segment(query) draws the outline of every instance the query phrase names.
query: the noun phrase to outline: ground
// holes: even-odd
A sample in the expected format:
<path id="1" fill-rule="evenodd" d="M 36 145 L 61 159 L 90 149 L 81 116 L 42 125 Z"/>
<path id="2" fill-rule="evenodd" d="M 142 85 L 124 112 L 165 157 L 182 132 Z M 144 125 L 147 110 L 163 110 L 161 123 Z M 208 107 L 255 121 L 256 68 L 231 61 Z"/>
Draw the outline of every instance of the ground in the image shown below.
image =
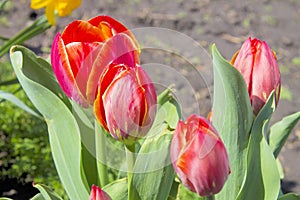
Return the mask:
<path id="1" fill-rule="evenodd" d="M 110 15 L 125 24 L 128 28 L 133 29 L 148 27 L 158 27 L 170 29 L 182 33 L 191 38 L 209 52 L 209 46 L 215 42 L 219 50 L 225 58 L 230 59 L 235 52 L 248 37 L 256 37 L 267 42 L 276 53 L 282 76 L 282 98 L 272 119 L 272 124 L 287 115 L 300 110 L 300 86 L 299 82 L 300 74 L 300 42 L 299 38 L 300 26 L 300 1 L 294 0 L 283 1 L 279 0 L 248 1 L 232 0 L 228 1 L 206 0 L 193 1 L 175 0 L 151 0 L 147 1 L 135 0 L 111 0 L 107 1 L 85 0 L 80 8 L 73 12 L 71 16 L 57 19 L 57 25 L 48 30 L 45 34 L 26 43 L 27 46 L 46 58 L 48 53 L 41 53 L 49 51 L 54 36 L 58 31 L 62 32 L 64 27 L 74 19 L 88 19 L 97 15 Z M 202 78 L 200 85 L 197 76 L 193 77 L 194 72 L 187 67 L 180 68 L 187 63 L 177 56 L 161 49 L 145 48 L 142 54 L 142 63 L 158 63 L 171 66 L 185 76 L 196 92 L 196 99 L 201 100 L 202 104 L 197 103 L 202 114 L 206 114 L 210 110 L 211 102 L 211 78 Z M 298 124 L 289 138 L 287 143 L 279 157 L 283 165 L 285 173 L 283 184 L 285 190 L 300 193 L 300 173 L 298 169 L 300 162 L 300 125 Z M 6 23 L 1 15 L 0 35 L 9 37 L 30 23 L 34 17 L 33 12 L 29 7 L 29 1 L 13 1 Z M 196 66 L 196 70 L 202 70 L 210 74 L 212 70 L 204 66 Z M 191 107 L 186 113 L 193 112 L 193 102 L 182 100 Z M 168 79 L 172 78 L 158 72 L 153 76 Z M 184 86 L 176 86 L 179 93 Z M 44 11 L 37 11 L 38 18 Z"/>

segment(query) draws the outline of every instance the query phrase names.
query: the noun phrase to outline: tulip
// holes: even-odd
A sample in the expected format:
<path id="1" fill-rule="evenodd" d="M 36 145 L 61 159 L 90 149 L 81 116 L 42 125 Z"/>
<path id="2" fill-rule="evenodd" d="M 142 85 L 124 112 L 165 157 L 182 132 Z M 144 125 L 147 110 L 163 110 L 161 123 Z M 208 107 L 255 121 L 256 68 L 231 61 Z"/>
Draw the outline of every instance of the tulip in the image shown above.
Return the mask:
<path id="1" fill-rule="evenodd" d="M 279 66 L 278 68 L 277 59 L 275 53 L 271 50 L 266 42 L 255 39 L 248 38 L 244 43 L 241 48 L 233 57 L 231 61 L 232 65 L 238 69 L 244 78 L 247 86 L 250 99 L 254 114 L 257 115 L 262 108 L 265 104 L 271 92 L 275 89 L 275 101 L 277 106 L 279 100 L 280 94 L 280 88 L 281 84 Z"/>
<path id="2" fill-rule="evenodd" d="M 138 45 L 132 33 L 124 26 L 115 20 L 107 16 L 99 16 L 86 21 L 76 20 L 67 26 L 61 35 L 57 34 L 52 45 L 51 56 L 51 61 L 53 70 L 60 85 L 67 96 L 84 107 L 92 105 L 95 99 L 99 81 L 101 74 L 108 65 L 112 62 L 125 64 L 131 66 L 135 66 L 139 61 L 139 52 Z"/>
<path id="3" fill-rule="evenodd" d="M 114 65 L 116 64 L 111 64 L 103 73 L 100 79 L 100 84 L 94 106 L 94 112 L 97 120 L 114 138 L 124 142 L 124 143 L 129 145 L 137 139 L 146 135 L 153 122 L 156 109 L 157 98 L 154 86 L 149 77 L 142 67 L 138 65 L 133 68 L 123 64 Z"/>
<path id="4" fill-rule="evenodd" d="M 180 120 L 175 130 L 171 144 L 171 158 L 173 166 L 176 172 L 184 185 L 190 190 L 202 196 L 209 196 L 218 193 L 222 188 L 230 172 L 230 169 L 228 155 L 225 147 L 216 130 L 208 120 L 203 117 L 195 115 L 192 115 L 184 122 Z"/>
<path id="5" fill-rule="evenodd" d="M 93 185 L 91 190 L 90 199 L 91 200 L 112 200 L 110 196 L 98 187 L 94 185 Z"/>

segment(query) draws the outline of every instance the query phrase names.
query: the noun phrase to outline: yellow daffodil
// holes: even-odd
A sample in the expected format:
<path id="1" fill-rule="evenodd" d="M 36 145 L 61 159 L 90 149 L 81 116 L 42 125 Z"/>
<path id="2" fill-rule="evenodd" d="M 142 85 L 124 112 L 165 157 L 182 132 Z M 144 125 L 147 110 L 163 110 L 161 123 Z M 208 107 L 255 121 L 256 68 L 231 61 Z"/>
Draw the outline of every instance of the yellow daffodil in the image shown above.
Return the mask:
<path id="1" fill-rule="evenodd" d="M 55 11 L 57 11 L 59 16 L 61 17 L 69 15 L 75 9 L 80 6 L 81 2 L 81 0 L 32 0 L 31 3 L 31 8 L 34 9 L 38 9 L 46 7 L 46 16 L 48 20 L 48 22 L 52 25 L 54 25 L 56 20 L 55 17 Z"/>

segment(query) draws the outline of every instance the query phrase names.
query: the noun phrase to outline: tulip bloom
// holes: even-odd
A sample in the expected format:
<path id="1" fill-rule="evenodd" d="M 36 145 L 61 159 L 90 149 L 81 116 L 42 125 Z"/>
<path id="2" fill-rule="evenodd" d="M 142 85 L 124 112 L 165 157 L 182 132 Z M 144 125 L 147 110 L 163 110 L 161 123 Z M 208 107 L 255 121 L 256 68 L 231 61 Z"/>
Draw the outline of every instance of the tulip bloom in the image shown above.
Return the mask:
<path id="1" fill-rule="evenodd" d="M 156 111 L 157 98 L 154 86 L 149 77 L 142 67 L 138 65 L 133 68 L 123 64 L 111 64 L 103 73 L 100 79 L 100 83 L 97 96 L 94 105 L 94 112 L 96 117 L 99 122 L 114 138 L 124 142 L 124 143 L 129 144 L 139 138 L 144 136 L 150 128 L 153 122 Z"/>
<path id="2" fill-rule="evenodd" d="M 90 199 L 91 200 L 111 200 L 111 197 L 106 193 L 98 187 L 94 185 L 93 185 L 91 190 Z"/>
<path id="3" fill-rule="evenodd" d="M 280 85 L 281 87 L 280 73 L 275 53 L 270 49 L 266 42 L 259 40 L 255 38 L 253 39 L 249 38 L 249 39 L 245 41 L 241 48 L 233 57 L 231 62 L 233 66 L 237 68 L 243 76 L 245 80 L 247 87 L 254 114 L 257 115 L 266 102 L 271 92 L 275 89 L 275 101 L 277 106 L 279 100 L 280 94 Z"/>
<path id="4" fill-rule="evenodd" d="M 45 7 L 46 7 L 46 16 L 48 21 L 51 25 L 55 25 L 55 10 L 58 11 L 58 16 L 63 17 L 69 15 L 75 9 L 80 6 L 81 2 L 81 0 L 32 0 L 31 3 L 31 8 L 34 9 L 39 9 Z"/>
<path id="5" fill-rule="evenodd" d="M 112 62 L 125 64 L 131 66 L 135 66 L 139 61 L 139 47 L 132 33 L 124 26 L 115 20 L 107 16 L 99 16 L 86 21 L 76 20 L 67 26 L 61 35 L 57 34 L 52 45 L 51 58 L 52 67 L 58 81 L 66 95 L 81 105 L 85 107 L 92 105 L 95 99 L 99 81 L 101 74 L 108 65 Z"/>
<path id="6" fill-rule="evenodd" d="M 212 195 L 218 193 L 222 188 L 230 172 L 229 161 L 227 151 L 216 130 L 208 120 L 203 117 L 195 115 L 192 115 L 184 122 L 180 120 L 175 130 L 171 145 L 171 158 L 173 166 L 179 177 L 185 186 L 190 190 L 202 196 Z"/>

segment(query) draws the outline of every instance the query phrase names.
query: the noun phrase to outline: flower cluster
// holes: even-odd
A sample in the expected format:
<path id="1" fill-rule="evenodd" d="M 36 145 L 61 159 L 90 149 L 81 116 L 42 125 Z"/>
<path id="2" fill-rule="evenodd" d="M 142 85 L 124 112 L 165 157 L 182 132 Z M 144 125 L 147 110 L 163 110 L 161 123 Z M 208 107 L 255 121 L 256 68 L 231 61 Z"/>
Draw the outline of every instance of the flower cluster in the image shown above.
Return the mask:
<path id="1" fill-rule="evenodd" d="M 62 33 L 57 34 L 52 45 L 51 58 L 52 67 L 58 81 L 66 95 L 73 100 L 84 107 L 93 106 L 95 115 L 98 121 L 113 137 L 126 143 L 134 142 L 134 140 L 145 135 L 150 128 L 155 115 L 156 99 L 156 93 L 152 82 L 144 69 L 140 66 L 139 55 L 139 47 L 137 42 L 132 33 L 123 25 L 109 16 L 99 16 L 86 21 L 77 20 L 68 25 Z"/>

